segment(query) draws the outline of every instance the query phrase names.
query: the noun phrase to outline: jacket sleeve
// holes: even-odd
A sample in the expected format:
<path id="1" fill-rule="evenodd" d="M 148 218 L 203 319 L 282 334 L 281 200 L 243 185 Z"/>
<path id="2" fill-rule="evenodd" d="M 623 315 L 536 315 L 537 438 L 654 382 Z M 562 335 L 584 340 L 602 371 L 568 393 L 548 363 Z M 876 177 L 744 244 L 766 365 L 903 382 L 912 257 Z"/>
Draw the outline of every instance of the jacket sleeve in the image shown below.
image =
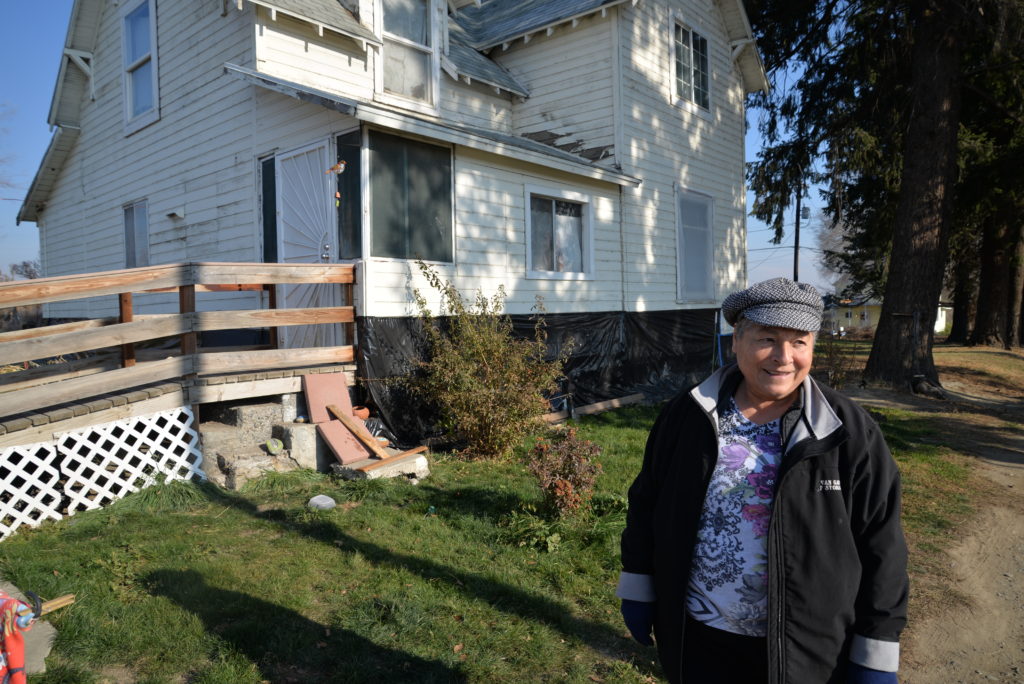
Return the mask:
<path id="1" fill-rule="evenodd" d="M 907 549 L 901 523 L 901 488 L 899 471 L 878 426 L 864 414 L 861 437 L 864 441 L 865 452 L 860 455 L 860 465 L 854 479 L 854 511 L 851 517 L 861 566 L 861 578 L 855 608 L 856 613 L 850 659 L 856 663 L 872 669 L 893 672 L 899 668 L 899 636 L 906 623 L 907 600 L 908 596 Z"/>
<path id="2" fill-rule="evenodd" d="M 653 583 L 654 561 L 654 509 L 657 498 L 658 480 L 656 474 L 658 445 L 665 432 L 666 416 L 677 402 L 670 402 L 656 420 L 647 441 L 641 470 L 629 489 L 626 525 L 621 537 L 621 558 L 623 568 L 616 593 L 619 598 L 650 602 L 656 600 Z"/>

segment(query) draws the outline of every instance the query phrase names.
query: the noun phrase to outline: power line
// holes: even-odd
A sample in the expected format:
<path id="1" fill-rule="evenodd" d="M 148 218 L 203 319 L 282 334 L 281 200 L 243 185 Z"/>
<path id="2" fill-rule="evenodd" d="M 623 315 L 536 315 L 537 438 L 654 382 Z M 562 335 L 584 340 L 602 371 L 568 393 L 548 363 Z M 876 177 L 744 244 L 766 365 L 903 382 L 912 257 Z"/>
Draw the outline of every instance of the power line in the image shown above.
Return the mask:
<path id="1" fill-rule="evenodd" d="M 746 251 L 751 252 L 782 249 L 793 249 L 793 245 L 779 245 L 777 246 L 749 249 Z M 807 246 L 802 246 L 797 249 L 804 250 L 809 250 L 819 252 L 824 252 L 825 250 L 818 248 Z"/>

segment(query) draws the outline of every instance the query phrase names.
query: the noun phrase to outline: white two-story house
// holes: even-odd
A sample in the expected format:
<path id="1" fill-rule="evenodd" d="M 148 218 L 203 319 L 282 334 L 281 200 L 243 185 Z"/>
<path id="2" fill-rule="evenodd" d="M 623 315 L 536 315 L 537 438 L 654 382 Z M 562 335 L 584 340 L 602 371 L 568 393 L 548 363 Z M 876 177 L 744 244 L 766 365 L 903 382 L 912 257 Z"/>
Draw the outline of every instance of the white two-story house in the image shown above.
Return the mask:
<path id="1" fill-rule="evenodd" d="M 345 261 L 357 264 L 357 335 L 366 377 L 387 374 L 415 315 L 411 290 L 425 287 L 414 260 L 426 260 L 464 292 L 508 290 L 508 313 L 524 319 L 542 295 L 554 340 L 569 334 L 578 340 L 570 371 L 580 402 L 656 385 L 706 368 L 713 352 L 716 314 L 722 295 L 745 284 L 744 96 L 767 85 L 741 0 L 147 0 L 76 0 L 49 117 L 55 133 L 18 216 L 39 226 L 43 271 L 49 276 L 181 261 Z M 99 300 L 83 306 L 49 305 L 50 318 L 89 318 L 112 314 L 116 302 Z M 286 292 L 283 306 L 328 305 L 336 293 L 325 287 Z M 335 333 L 326 328 L 310 339 L 288 338 L 294 346 L 327 343 Z M 164 295 L 137 299 L 141 314 L 168 305 Z"/>

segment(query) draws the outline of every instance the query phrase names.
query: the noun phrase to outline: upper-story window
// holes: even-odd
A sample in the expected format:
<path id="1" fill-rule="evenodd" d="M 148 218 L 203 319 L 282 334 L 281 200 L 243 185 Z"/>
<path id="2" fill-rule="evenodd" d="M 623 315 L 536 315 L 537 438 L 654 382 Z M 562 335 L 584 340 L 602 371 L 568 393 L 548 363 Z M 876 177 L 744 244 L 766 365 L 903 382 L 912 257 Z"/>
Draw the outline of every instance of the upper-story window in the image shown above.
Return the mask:
<path id="1" fill-rule="evenodd" d="M 677 101 L 690 102 L 707 111 L 710 107 L 708 49 L 707 39 L 697 32 L 678 22 L 674 22 L 674 94 Z"/>
<path id="2" fill-rule="evenodd" d="M 159 119 L 158 65 L 156 31 L 156 0 L 141 0 L 125 4 L 122 14 L 123 86 L 126 133 L 131 133 Z"/>
<path id="3" fill-rule="evenodd" d="M 383 92 L 430 106 L 434 105 L 436 50 L 436 41 L 431 20 L 432 12 L 432 0 L 381 0 L 383 23 Z"/>

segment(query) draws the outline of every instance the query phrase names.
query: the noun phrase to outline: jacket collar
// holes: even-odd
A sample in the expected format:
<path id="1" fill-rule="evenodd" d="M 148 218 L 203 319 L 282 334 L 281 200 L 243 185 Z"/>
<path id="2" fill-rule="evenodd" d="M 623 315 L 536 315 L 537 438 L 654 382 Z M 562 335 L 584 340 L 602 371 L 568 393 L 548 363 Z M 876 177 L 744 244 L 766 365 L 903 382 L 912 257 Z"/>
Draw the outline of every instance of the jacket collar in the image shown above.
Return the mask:
<path id="1" fill-rule="evenodd" d="M 800 412 L 800 418 L 796 422 L 784 443 L 792 445 L 806 438 L 821 440 L 842 428 L 842 423 L 817 384 L 809 374 L 801 384 L 800 395 L 793 407 Z M 706 379 L 691 390 L 690 394 L 694 401 L 714 420 L 716 427 L 718 416 L 725 402 L 735 393 L 742 376 L 736 364 L 731 364 L 716 371 Z"/>

